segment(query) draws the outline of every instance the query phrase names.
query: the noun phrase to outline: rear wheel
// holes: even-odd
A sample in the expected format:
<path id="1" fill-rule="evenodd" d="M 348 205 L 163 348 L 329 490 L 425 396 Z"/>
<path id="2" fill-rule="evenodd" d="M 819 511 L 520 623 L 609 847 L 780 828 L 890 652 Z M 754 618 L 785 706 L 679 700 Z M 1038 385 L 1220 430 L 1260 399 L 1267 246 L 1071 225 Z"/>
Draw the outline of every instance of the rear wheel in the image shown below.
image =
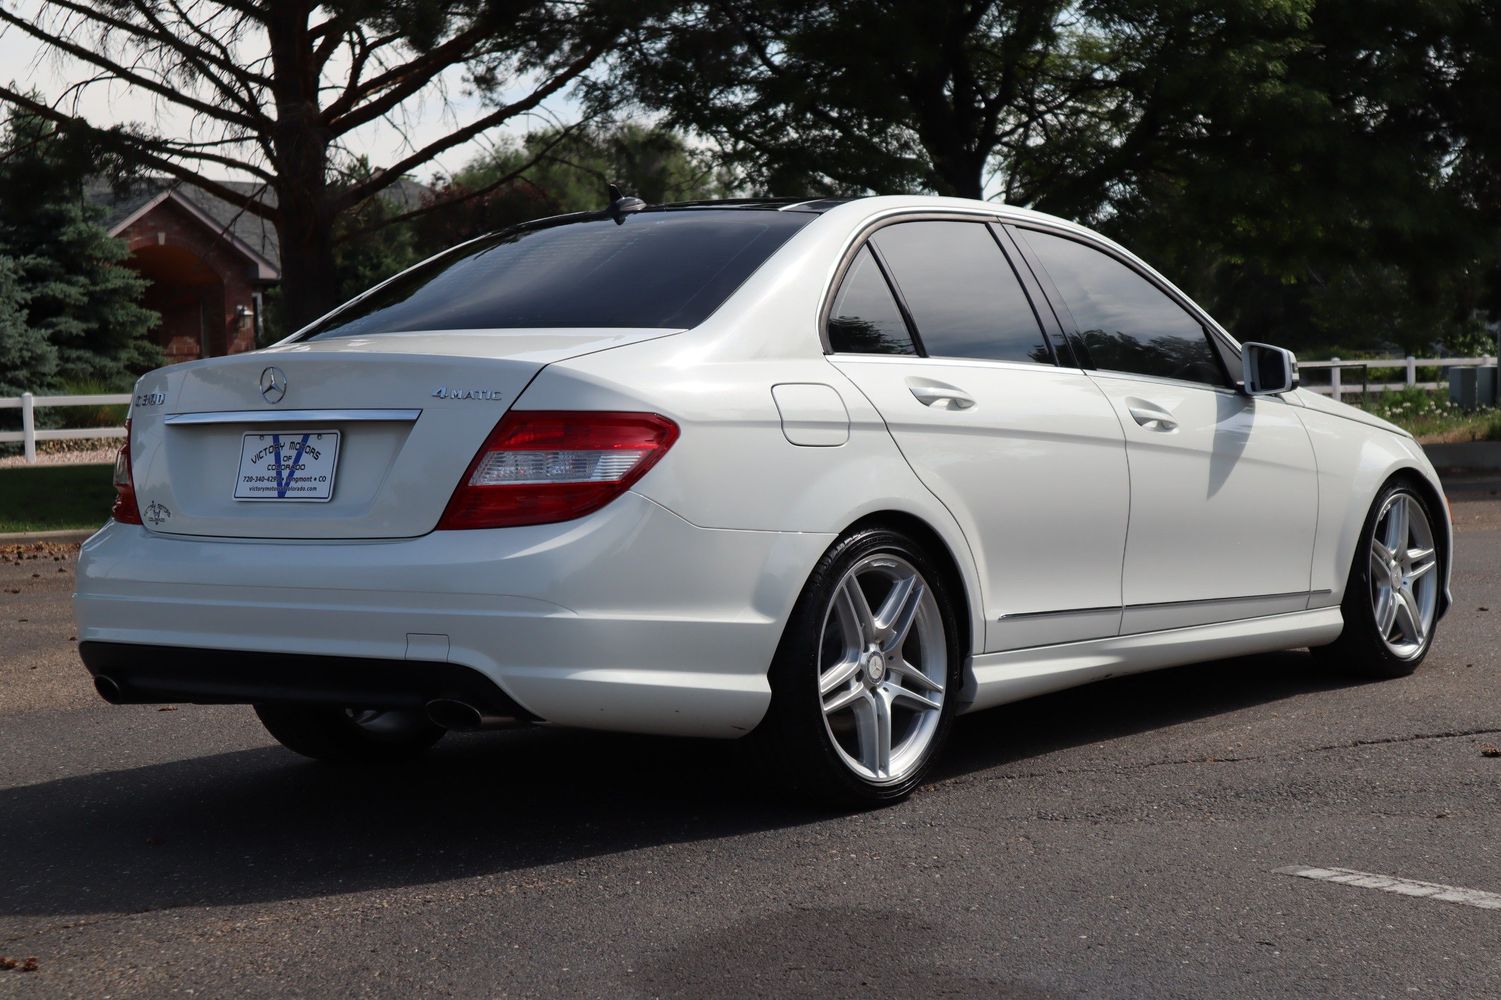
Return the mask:
<path id="1" fill-rule="evenodd" d="M 391 764 L 409 760 L 423 753 L 441 738 L 446 731 L 415 711 L 342 708 L 334 705 L 255 705 L 255 712 L 269 733 L 286 748 L 313 759 L 344 764 Z"/>
<path id="2" fill-rule="evenodd" d="M 892 531 L 867 528 L 838 541 L 820 561 L 799 599 L 770 672 L 773 703 L 759 733 L 791 786 L 820 799 L 871 805 L 901 799 L 917 786 L 948 735 L 959 685 L 961 655 L 956 624 L 942 575 L 910 538 Z"/>
<path id="3" fill-rule="evenodd" d="M 1347 672 L 1382 678 L 1410 675 L 1423 660 L 1432 644 L 1439 604 L 1443 555 L 1436 542 L 1433 515 L 1424 497 L 1403 483 L 1389 485 L 1378 497 L 1364 525 L 1341 605 L 1345 626 L 1337 642 L 1313 651 L 1333 666 Z"/>

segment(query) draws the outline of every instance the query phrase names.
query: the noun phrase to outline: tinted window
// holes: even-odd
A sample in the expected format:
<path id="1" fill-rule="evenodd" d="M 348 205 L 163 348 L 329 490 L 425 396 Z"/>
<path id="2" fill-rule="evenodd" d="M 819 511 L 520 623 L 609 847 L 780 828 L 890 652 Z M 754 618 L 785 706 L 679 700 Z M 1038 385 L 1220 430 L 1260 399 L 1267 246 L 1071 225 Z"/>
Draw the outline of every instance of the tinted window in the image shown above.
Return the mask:
<path id="1" fill-rule="evenodd" d="M 869 248 L 861 249 L 848 271 L 832 306 L 828 321 L 828 336 L 832 351 L 851 353 L 917 354 L 907 327 L 890 289 Z"/>
<path id="2" fill-rule="evenodd" d="M 983 223 L 924 221 L 895 224 L 879 230 L 872 239 L 884 258 L 912 316 L 925 352 L 930 356 L 1052 363 L 1051 353 L 1024 290 L 989 229 Z"/>
<path id="3" fill-rule="evenodd" d="M 503 232 L 460 246 L 400 277 L 367 298 L 346 306 L 310 332 L 311 339 L 423 330 L 588 327 L 690 328 L 703 321 L 762 263 L 796 231 L 816 216 L 805 213 L 723 209 L 633 214 L 621 226 L 608 219 L 592 219 Z"/>
<path id="4" fill-rule="evenodd" d="M 1226 384 L 1221 366 L 1201 324 L 1148 279 L 1114 257 L 1073 240 L 1028 229 L 1023 235 L 1039 258 L 1071 314 L 1091 363 L 1097 368 L 1219 385 Z"/>

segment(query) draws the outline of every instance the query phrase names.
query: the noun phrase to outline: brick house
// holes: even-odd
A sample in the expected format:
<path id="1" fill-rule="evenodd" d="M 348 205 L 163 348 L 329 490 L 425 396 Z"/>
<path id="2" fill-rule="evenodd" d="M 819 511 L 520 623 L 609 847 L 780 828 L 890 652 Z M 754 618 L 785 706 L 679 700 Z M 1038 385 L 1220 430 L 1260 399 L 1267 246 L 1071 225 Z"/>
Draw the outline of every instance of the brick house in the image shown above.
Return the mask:
<path id="1" fill-rule="evenodd" d="M 194 186 L 163 177 L 147 177 L 121 191 L 102 181 L 90 185 L 87 198 L 103 208 L 102 226 L 126 243 L 131 255 L 129 263 L 151 281 L 142 304 L 162 317 L 152 334 L 169 363 L 254 350 L 263 326 L 265 292 L 280 281 L 282 271 L 276 230 L 272 224 Z M 417 207 L 433 194 L 429 188 L 403 177 L 379 195 L 398 211 Z M 259 182 L 221 181 L 227 187 L 250 195 L 264 189 Z"/>
<path id="2" fill-rule="evenodd" d="M 169 363 L 253 350 L 262 321 L 264 292 L 281 279 L 276 231 L 269 222 L 247 213 L 195 187 L 162 178 L 146 178 L 122 193 L 100 183 L 89 190 L 90 198 L 106 210 L 102 223 L 110 234 L 126 242 L 132 265 L 151 281 L 142 303 L 162 317 L 153 334 Z M 226 182 L 230 187 L 251 192 L 261 187 L 256 183 Z"/>

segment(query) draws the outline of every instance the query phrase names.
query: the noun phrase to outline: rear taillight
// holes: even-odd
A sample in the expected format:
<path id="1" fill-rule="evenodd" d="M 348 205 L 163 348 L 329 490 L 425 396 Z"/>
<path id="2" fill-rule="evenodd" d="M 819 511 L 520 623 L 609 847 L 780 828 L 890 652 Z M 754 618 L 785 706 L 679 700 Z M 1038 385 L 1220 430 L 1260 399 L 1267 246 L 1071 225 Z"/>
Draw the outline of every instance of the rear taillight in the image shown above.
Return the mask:
<path id="1" fill-rule="evenodd" d="M 678 425 L 665 417 L 650 413 L 571 411 L 512 411 L 503 417 L 476 455 L 450 500 L 437 527 L 441 529 L 491 528 L 552 523 L 581 517 L 603 507 L 641 478 L 666 452 L 678 437 Z"/>
<path id="2" fill-rule="evenodd" d="M 134 490 L 130 451 L 130 420 L 127 418 L 125 441 L 116 457 L 113 481 L 117 494 L 110 514 L 116 522 L 131 524 L 142 524 L 142 520 L 137 504 Z"/>

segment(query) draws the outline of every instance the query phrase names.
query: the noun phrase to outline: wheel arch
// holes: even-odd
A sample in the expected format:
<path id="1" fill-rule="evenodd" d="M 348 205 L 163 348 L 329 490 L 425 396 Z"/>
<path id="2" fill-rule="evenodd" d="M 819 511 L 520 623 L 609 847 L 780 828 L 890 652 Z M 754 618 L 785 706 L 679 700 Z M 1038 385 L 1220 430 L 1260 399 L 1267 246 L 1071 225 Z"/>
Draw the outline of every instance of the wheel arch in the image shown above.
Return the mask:
<path id="1" fill-rule="evenodd" d="M 838 534 L 841 538 L 860 530 L 873 527 L 884 527 L 906 534 L 921 546 L 926 554 L 935 561 L 945 578 L 944 583 L 958 599 L 960 613 L 955 615 L 960 631 L 960 648 L 966 658 L 979 651 L 975 645 L 977 635 L 983 640 L 984 622 L 976 588 L 968 579 L 959 558 L 943 535 L 923 518 L 905 511 L 889 509 L 871 512 L 862 516 Z M 966 686 L 970 684 L 966 670 Z"/>
<path id="2" fill-rule="evenodd" d="M 1428 476 L 1415 466 L 1404 466 L 1392 471 L 1381 483 L 1369 501 L 1368 508 L 1390 486 L 1400 482 L 1411 487 L 1422 497 L 1437 516 L 1440 537 L 1439 544 L 1442 556 L 1441 568 L 1442 574 L 1435 620 L 1441 619 L 1453 602 L 1448 588 L 1452 569 L 1453 537 L 1452 516 L 1447 499 Z"/>
<path id="3" fill-rule="evenodd" d="M 1331 410 L 1308 406 L 1298 412 L 1313 445 L 1318 481 L 1318 508 L 1313 560 L 1310 567 L 1310 608 L 1339 604 L 1343 599 L 1364 524 L 1377 497 L 1396 480 L 1411 486 L 1427 503 L 1439 524 L 1435 531 L 1443 551 L 1444 577 L 1440 590 L 1439 613 L 1452 604 L 1450 589 L 1454 536 L 1451 518 L 1438 476 L 1420 446 L 1412 438 L 1383 428 L 1366 425 Z"/>

